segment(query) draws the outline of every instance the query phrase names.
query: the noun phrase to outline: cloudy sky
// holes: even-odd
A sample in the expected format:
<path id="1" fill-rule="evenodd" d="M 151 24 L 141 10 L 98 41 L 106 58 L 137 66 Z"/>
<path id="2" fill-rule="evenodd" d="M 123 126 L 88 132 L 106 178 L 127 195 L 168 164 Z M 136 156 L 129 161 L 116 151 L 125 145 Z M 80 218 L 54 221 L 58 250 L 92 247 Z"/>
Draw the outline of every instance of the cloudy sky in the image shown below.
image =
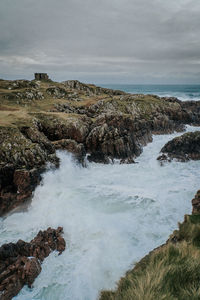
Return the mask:
<path id="1" fill-rule="evenodd" d="M 103 83 L 200 83 L 200 0 L 194 0 L 67 0 L 0 0 L 0 78 L 26 78 L 31 79 L 34 72 L 48 72 L 51 78 L 57 80 L 78 79 L 86 82 Z"/>

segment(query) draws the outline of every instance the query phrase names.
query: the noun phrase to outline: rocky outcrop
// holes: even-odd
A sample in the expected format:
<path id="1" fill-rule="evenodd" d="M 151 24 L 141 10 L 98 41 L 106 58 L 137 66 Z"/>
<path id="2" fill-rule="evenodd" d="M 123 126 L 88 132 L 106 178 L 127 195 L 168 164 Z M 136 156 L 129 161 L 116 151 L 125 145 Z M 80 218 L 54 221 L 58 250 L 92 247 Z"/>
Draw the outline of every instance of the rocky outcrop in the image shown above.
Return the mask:
<path id="1" fill-rule="evenodd" d="M 82 143 L 78 143 L 74 140 L 70 139 L 61 139 L 63 140 L 58 140 L 54 142 L 53 143 L 56 149 L 61 150 L 59 149 L 66 150 L 73 154 L 76 159 L 83 164 L 84 162 L 84 158 L 86 155 L 86 151 L 84 145 Z"/>
<path id="2" fill-rule="evenodd" d="M 88 159 L 92 161 L 99 162 L 107 163 L 114 158 L 123 159 L 131 157 L 135 157 L 139 155 L 142 151 L 142 147 L 152 140 L 151 133 L 147 127 L 145 122 L 137 120 L 137 122 L 130 116 L 119 114 L 112 115 L 111 113 L 106 115 L 101 115 L 94 123 L 88 136 L 86 140 L 86 148 L 90 155 Z"/>
<path id="3" fill-rule="evenodd" d="M 30 198 L 32 194 L 32 192 L 40 181 L 41 177 L 40 176 L 41 172 L 45 170 L 45 166 L 48 161 L 52 162 L 54 165 L 58 165 L 58 160 L 55 154 L 55 150 L 51 143 L 36 129 L 24 127 L 21 129 L 14 128 L 0 127 L 0 142 L 1 146 L 0 153 L 0 216 L 9 211 Z"/>
<path id="4" fill-rule="evenodd" d="M 62 83 L 50 81 L 29 81 L 25 80 L 15 81 L 0 80 L 0 98 L 2 105 L 0 105 L 0 141 L 1 145 L 0 154 L 0 216 L 16 207 L 30 198 L 35 187 L 40 181 L 40 174 L 45 170 L 47 162 L 51 162 L 54 166 L 58 166 L 58 159 L 55 152 L 58 149 L 63 149 L 72 153 L 77 160 L 83 164 L 87 152 L 89 161 L 108 163 L 120 158 L 121 163 L 133 163 L 135 157 L 141 154 L 143 146 L 152 141 L 152 134 L 172 133 L 174 131 L 183 131 L 185 124 L 200 124 L 200 102 L 182 102 L 175 98 L 163 98 L 153 95 L 131 95 L 124 92 L 101 88 L 94 85 L 81 83 L 77 81 L 69 81 Z M 4 125 L 10 122 L 9 126 Z M 5 118 L 4 123 L 1 118 Z"/>
<path id="5" fill-rule="evenodd" d="M 24 80 L 1 80 L 0 83 L 0 88 L 3 89 L 12 90 L 28 88 L 39 88 L 39 84 L 38 83 L 34 81 Z"/>
<path id="6" fill-rule="evenodd" d="M 68 98 L 68 91 L 67 93 L 66 89 L 59 87 L 53 86 L 51 86 L 46 89 L 47 94 L 53 97 L 53 98 L 57 98 L 61 99 L 62 98 Z"/>
<path id="7" fill-rule="evenodd" d="M 25 284 L 31 287 L 35 279 L 41 271 L 41 264 L 46 257 L 53 251 L 58 251 L 60 255 L 65 249 L 65 241 L 61 234 L 63 233 L 63 229 L 59 226 L 56 230 L 49 228 L 45 231 L 40 231 L 36 237 L 32 241 L 28 243 L 20 240 L 16 243 L 3 244 L 0 248 L 0 300 L 9 300 L 16 296 Z"/>
<path id="8" fill-rule="evenodd" d="M 199 160 L 200 158 L 200 131 L 198 131 L 194 132 L 186 133 L 180 136 L 175 138 L 167 143 L 161 150 L 163 154 L 158 157 L 158 160 L 163 161 L 171 161 L 174 159 L 176 159 L 183 162 L 190 160 Z"/>
<path id="9" fill-rule="evenodd" d="M 73 116 L 71 115 L 64 119 L 51 115 L 42 115 L 38 114 L 37 117 L 39 121 L 39 130 L 44 133 L 47 138 L 51 141 L 54 141 L 64 139 L 72 139 L 79 143 L 83 143 L 85 140 L 89 132 L 89 127 L 91 122 L 87 117 L 83 116 Z"/>
<path id="10" fill-rule="evenodd" d="M 86 92 L 86 94 L 90 96 L 93 95 L 107 94 L 110 95 L 122 95 L 126 94 L 126 93 L 122 91 L 109 89 L 95 86 L 95 85 L 90 84 L 86 84 L 79 82 L 81 81 L 75 80 L 70 80 L 62 82 L 64 86 L 68 87 L 77 91 L 82 91 Z"/>
<path id="11" fill-rule="evenodd" d="M 195 125 L 199 126 L 200 124 L 200 101 L 184 101 L 180 103 L 183 111 L 185 112 L 186 118 L 185 122 L 188 124 Z"/>
<path id="12" fill-rule="evenodd" d="M 200 215 L 200 189 L 196 194 L 193 200 L 192 201 L 192 205 L 193 209 L 192 212 L 195 216 L 196 214 Z"/>

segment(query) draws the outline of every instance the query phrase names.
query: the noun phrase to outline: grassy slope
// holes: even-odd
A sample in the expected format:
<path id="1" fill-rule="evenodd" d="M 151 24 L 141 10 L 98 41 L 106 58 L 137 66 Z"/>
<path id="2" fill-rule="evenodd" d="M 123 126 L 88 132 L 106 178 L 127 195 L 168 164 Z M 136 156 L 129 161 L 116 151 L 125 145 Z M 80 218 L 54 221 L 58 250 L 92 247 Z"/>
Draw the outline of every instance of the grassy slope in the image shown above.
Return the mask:
<path id="1" fill-rule="evenodd" d="M 200 219 L 200 215 L 186 215 L 183 223 L 179 225 L 179 230 L 175 231 L 167 243 L 151 252 L 137 264 L 133 270 L 127 272 L 126 276 L 121 279 L 115 292 L 102 292 L 100 300 L 181 300 L 195 300 L 200 299 Z"/>
<path id="2" fill-rule="evenodd" d="M 128 113 L 133 112 L 138 113 L 143 117 L 147 118 L 151 116 L 151 114 L 156 108 L 160 108 L 160 110 L 165 107 L 176 109 L 177 104 L 167 103 L 167 102 L 150 95 L 143 95 L 127 96 L 121 100 L 121 96 L 112 96 L 103 93 L 97 95 L 93 94 L 87 95 L 87 93 L 83 91 L 76 91 L 80 101 L 74 101 L 71 97 L 58 98 L 48 94 L 47 89 L 52 86 L 67 90 L 65 91 L 69 94 L 75 92 L 68 87 L 66 87 L 61 83 L 44 81 L 40 82 L 39 92 L 42 92 L 44 98 L 36 100 L 18 99 L 16 96 L 17 92 L 22 94 L 29 91 L 32 87 L 24 87 L 13 89 L 9 89 L 9 86 L 14 82 L 0 80 L 0 126 L 8 126 L 15 127 L 19 125 L 29 125 L 35 113 L 48 113 L 60 117 L 65 118 L 67 117 L 66 113 L 62 113 L 56 114 L 50 110 L 55 110 L 55 104 L 67 104 L 76 107 L 86 108 L 91 105 L 96 103 L 100 100 L 104 100 L 105 105 L 109 103 L 115 107 L 117 111 L 121 111 L 123 113 L 127 113 L 128 108 Z M 32 81 L 33 85 L 34 81 Z M 99 113 L 101 113 L 100 109 Z"/>

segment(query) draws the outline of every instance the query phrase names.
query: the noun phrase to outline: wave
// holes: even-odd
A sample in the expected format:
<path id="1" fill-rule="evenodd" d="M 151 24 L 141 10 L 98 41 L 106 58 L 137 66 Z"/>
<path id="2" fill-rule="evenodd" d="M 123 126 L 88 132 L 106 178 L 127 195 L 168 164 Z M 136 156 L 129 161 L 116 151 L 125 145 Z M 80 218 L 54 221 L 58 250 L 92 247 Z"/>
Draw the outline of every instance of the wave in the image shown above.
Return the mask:
<path id="1" fill-rule="evenodd" d="M 89 163 L 87 168 L 78 167 L 73 161 L 71 155 L 64 152 L 58 152 L 61 161 L 60 168 L 56 170 L 50 170 L 43 175 L 43 182 L 35 191 L 33 200 L 27 212 L 16 213 L 0 220 L 0 244 L 21 239 L 29 241 L 41 229 L 45 229 L 49 226 L 54 227 L 63 226 L 67 248 L 60 257 L 54 252 L 44 261 L 41 273 L 35 281 L 33 289 L 24 288 L 15 299 L 20 300 L 72 300 L 80 300 L 97 299 L 100 290 L 114 288 L 116 283 L 133 264 L 151 250 L 166 241 L 169 235 L 177 226 L 177 221 L 181 221 L 185 213 L 191 213 L 191 200 L 199 186 L 200 175 L 199 170 L 200 162 L 193 162 L 183 163 L 173 162 L 162 167 L 156 159 L 163 145 L 178 134 L 154 136 L 154 141 L 146 146 L 141 156 L 137 158 L 138 164 L 128 165 L 122 165 L 118 164 L 108 165 Z M 188 132 L 200 129 L 188 126 Z"/>

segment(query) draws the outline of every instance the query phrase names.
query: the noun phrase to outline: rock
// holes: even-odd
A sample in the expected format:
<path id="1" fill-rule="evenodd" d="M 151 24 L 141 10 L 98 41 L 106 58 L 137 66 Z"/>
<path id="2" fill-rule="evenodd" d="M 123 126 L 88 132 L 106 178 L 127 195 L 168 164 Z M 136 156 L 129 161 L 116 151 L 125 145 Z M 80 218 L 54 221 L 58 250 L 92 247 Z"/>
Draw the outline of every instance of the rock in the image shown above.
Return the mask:
<path id="1" fill-rule="evenodd" d="M 22 103 L 31 102 L 34 100 L 40 100 L 44 99 L 44 94 L 40 91 L 37 89 L 31 88 L 33 89 L 27 89 L 24 91 L 14 91 L 11 93 L 6 93 L 4 94 L 4 98 L 10 100 L 18 100 L 18 103 Z"/>
<path id="2" fill-rule="evenodd" d="M 0 83 L 0 88 L 11 90 L 21 89 L 28 88 L 32 88 L 36 89 L 40 86 L 37 83 L 37 82 L 26 80 L 2 80 Z"/>
<path id="3" fill-rule="evenodd" d="M 16 243 L 3 244 L 0 248 L 0 300 L 9 300 L 16 296 L 25 284 L 31 287 L 35 279 L 41 271 L 41 264 L 46 257 L 53 251 L 58 251 L 60 255 L 66 248 L 65 241 L 61 235 L 63 231 L 62 227 L 58 227 L 56 230 L 49 228 L 45 231 L 40 231 L 36 237 L 29 243 L 20 240 Z"/>
<path id="4" fill-rule="evenodd" d="M 20 130 L 15 128 L 0 127 L 0 145 L 1 143 L 0 152 L 0 216 L 15 208 L 26 201 L 30 199 L 33 191 L 41 179 L 40 175 L 45 169 L 46 163 L 50 161 L 56 166 L 58 165 L 58 159 L 55 154 L 55 149 L 51 143 L 42 133 L 38 132 L 36 128 L 24 127 Z"/>
<path id="5" fill-rule="evenodd" d="M 152 140 L 151 132 L 147 128 L 146 124 L 140 121 L 136 121 L 133 117 L 127 115 L 117 114 L 112 114 L 100 115 L 93 124 L 92 128 L 86 140 L 86 150 L 91 155 L 87 158 L 96 162 L 100 161 L 101 162 L 107 163 L 109 159 L 125 159 L 129 157 L 135 157 L 141 154 L 142 150 L 141 145 L 144 145 Z"/>
<path id="6" fill-rule="evenodd" d="M 38 127 L 36 125 L 31 127 L 25 126 L 21 127 L 20 130 L 27 139 L 31 140 L 32 143 L 36 143 L 40 145 L 40 147 L 41 147 L 45 150 L 50 154 L 54 154 L 55 153 L 55 149 L 51 142 L 49 140 L 44 134 L 45 133 L 40 132 Z"/>
<path id="7" fill-rule="evenodd" d="M 192 214 L 200 214 L 200 189 L 196 194 L 193 200 L 192 201 L 193 211 L 192 209 Z"/>
<path id="8" fill-rule="evenodd" d="M 105 164 L 109 164 L 111 161 L 108 156 L 101 152 L 96 151 L 89 155 L 88 156 L 87 158 L 89 162 L 101 163 Z"/>
<path id="9" fill-rule="evenodd" d="M 109 89 L 95 86 L 96 85 L 90 84 L 86 84 L 82 83 L 77 80 L 70 80 L 62 82 L 64 86 L 68 87 L 75 90 L 86 92 L 86 95 L 90 95 L 88 96 L 95 95 L 103 94 L 116 95 L 122 95 L 126 94 L 126 93 L 122 91 Z"/>
<path id="10" fill-rule="evenodd" d="M 60 98 L 58 99 L 64 98 L 68 98 L 68 94 L 69 94 L 66 90 L 66 89 L 59 87 L 54 86 L 50 86 L 50 87 L 46 89 L 47 94 L 49 94 L 49 95 L 54 97 L 55 98 Z"/>
<path id="11" fill-rule="evenodd" d="M 86 155 L 86 153 L 84 145 L 81 143 L 77 143 L 76 141 L 69 139 L 64 139 L 53 142 L 53 143 L 56 149 L 61 149 L 66 150 L 72 153 L 79 162 L 83 163 L 84 159 Z"/>
<path id="12" fill-rule="evenodd" d="M 40 123 L 40 131 L 44 133 L 47 138 L 51 141 L 54 141 L 64 139 L 72 139 L 79 143 L 83 143 L 85 140 L 89 132 L 89 127 L 91 122 L 88 118 L 84 117 L 74 116 L 69 116 L 68 118 L 64 119 L 59 118 L 55 116 L 49 115 L 38 115 L 37 118 L 39 119 Z"/>
<path id="13" fill-rule="evenodd" d="M 188 101 L 184 102 L 172 97 L 161 98 L 154 95 L 128 94 L 124 92 L 103 88 L 90 84 L 85 84 L 75 80 L 60 83 L 47 80 L 32 81 L 24 80 L 9 81 L 0 79 L 0 98 L 1 102 L 0 113 L 0 145 L 0 216 L 6 213 L 32 197 L 32 192 L 41 179 L 40 175 L 45 169 L 47 162 L 51 162 L 56 168 L 59 163 L 55 150 L 64 149 L 73 153 L 76 159 L 83 164 L 86 152 L 88 156 L 88 160 L 103 163 L 109 163 L 115 159 L 120 159 L 122 163 L 133 163 L 135 157 L 141 154 L 143 146 L 152 141 L 152 134 L 158 134 L 171 133 L 175 131 L 183 131 L 186 124 L 200 125 L 200 101 Z M 164 152 L 160 160 L 173 159 Z M 192 159 L 198 159 L 198 155 L 193 150 Z M 44 102 L 39 100 L 45 98 Z"/>
<path id="14" fill-rule="evenodd" d="M 190 160 L 199 160 L 200 158 L 200 131 L 195 131 L 197 132 L 192 132 L 186 133 L 180 136 L 175 138 L 167 143 L 165 145 L 161 150 L 163 154 L 157 158 L 158 160 L 163 161 L 170 161 L 174 159 L 176 159 L 183 162 Z"/>
<path id="15" fill-rule="evenodd" d="M 135 164 L 136 163 L 132 157 L 130 157 L 126 159 L 121 159 L 120 162 L 120 164 Z"/>
<path id="16" fill-rule="evenodd" d="M 181 106 L 183 113 L 184 111 L 185 117 L 184 122 L 188 124 L 195 125 L 199 126 L 200 124 L 200 101 L 181 101 Z"/>

